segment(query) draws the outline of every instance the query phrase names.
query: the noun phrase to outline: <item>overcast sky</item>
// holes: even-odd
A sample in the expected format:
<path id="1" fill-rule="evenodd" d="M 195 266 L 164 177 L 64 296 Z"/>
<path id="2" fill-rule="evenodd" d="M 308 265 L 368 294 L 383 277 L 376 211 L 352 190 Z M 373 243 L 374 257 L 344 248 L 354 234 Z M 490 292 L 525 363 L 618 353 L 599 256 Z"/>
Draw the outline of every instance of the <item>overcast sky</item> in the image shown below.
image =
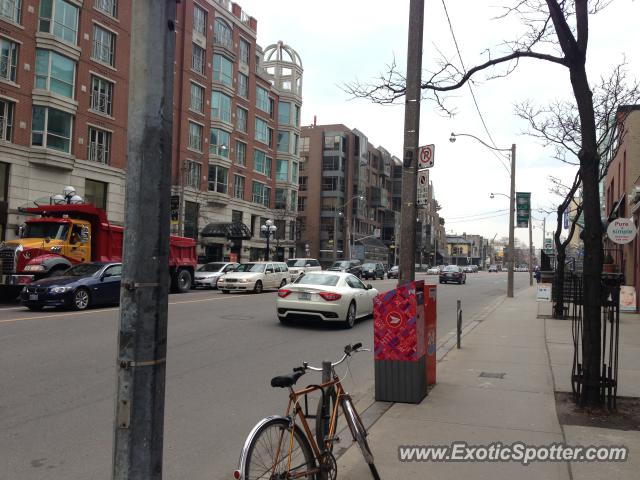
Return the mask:
<path id="1" fill-rule="evenodd" d="M 341 123 L 364 132 L 375 146 L 383 146 L 394 155 L 402 157 L 404 106 L 381 106 L 350 98 L 340 87 L 355 80 L 372 81 L 394 58 L 403 74 L 406 70 L 407 30 L 410 0 L 327 0 L 320 2 L 297 0 L 237 0 L 245 11 L 258 20 L 258 43 L 263 47 L 281 40 L 298 51 L 304 66 L 302 123 L 309 126 L 317 116 L 318 124 Z M 509 193 L 509 174 L 493 153 L 471 138 L 461 137 L 453 144 L 448 141 L 451 132 L 472 134 L 490 143 L 467 87 L 450 95 L 447 105 L 456 110 L 454 118 L 445 117 L 431 102 L 423 101 L 421 109 L 420 145 L 436 144 L 435 167 L 430 170 L 436 196 L 443 209 L 439 212 L 445 219 L 447 233 L 470 233 L 499 238 L 508 235 L 508 199 L 504 197 L 489 198 L 491 192 Z M 507 77 L 486 81 L 481 73 L 473 89 L 481 112 L 490 133 L 499 148 L 509 148 L 513 142 L 517 144 L 516 191 L 531 191 L 533 209 L 553 207 L 560 200 L 549 193 L 548 175 L 570 179 L 576 169 L 552 159 L 552 150 L 543 148 L 536 140 L 526 135 L 527 126 L 514 115 L 514 104 L 527 99 L 542 105 L 552 100 L 572 97 L 567 69 L 547 62 L 523 59 L 515 72 Z M 592 83 L 625 59 L 630 77 L 640 78 L 640 56 L 638 28 L 640 1 L 616 0 L 607 9 L 590 19 L 588 74 Z M 485 49 L 498 47 L 502 41 L 514 39 L 524 29 L 516 20 L 491 20 L 502 12 L 496 5 L 514 5 L 514 0 L 445 0 L 463 60 L 467 68 L 487 60 Z M 441 0 L 426 0 L 423 54 L 423 71 L 433 71 L 441 52 L 455 64 L 459 63 Z M 542 221 L 534 221 L 534 245 L 542 244 Z M 516 237 L 528 244 L 528 229 L 516 229 Z M 547 232 L 554 228 L 555 214 L 547 217 Z M 542 219 L 544 214 L 534 213 L 535 218 Z"/>

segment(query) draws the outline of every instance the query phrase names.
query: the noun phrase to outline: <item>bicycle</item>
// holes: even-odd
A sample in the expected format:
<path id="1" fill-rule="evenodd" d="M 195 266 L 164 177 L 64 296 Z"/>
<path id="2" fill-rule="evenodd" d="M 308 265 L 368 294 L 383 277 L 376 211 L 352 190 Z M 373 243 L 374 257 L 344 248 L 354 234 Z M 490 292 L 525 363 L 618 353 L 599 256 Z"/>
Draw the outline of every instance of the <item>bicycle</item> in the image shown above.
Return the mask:
<path id="1" fill-rule="evenodd" d="M 273 388 L 289 388 L 289 402 L 284 416 L 275 415 L 264 418 L 251 431 L 243 447 L 240 457 L 238 469 L 233 473 L 236 480 L 265 479 L 271 480 L 304 478 L 312 480 L 335 480 L 337 473 L 337 463 L 333 453 L 333 444 L 339 442 L 337 434 L 338 406 L 342 409 L 343 414 L 354 441 L 358 444 L 375 480 L 380 480 L 374 461 L 373 455 L 367 441 L 367 432 L 349 394 L 344 389 L 334 369 L 354 353 L 370 350 L 361 348 L 361 343 L 345 346 L 343 357 L 337 362 L 331 364 L 331 379 L 319 385 L 310 385 L 301 390 L 295 391 L 293 387 L 301 376 L 308 370 L 322 372 L 322 368 L 314 367 L 303 361 L 303 367 L 295 367 L 292 373 L 275 377 L 270 381 Z M 300 397 L 305 397 L 305 407 L 307 407 L 307 395 L 316 391 L 322 392 L 315 417 L 305 412 L 299 402 Z M 316 418 L 316 435 L 312 433 L 306 418 Z"/>

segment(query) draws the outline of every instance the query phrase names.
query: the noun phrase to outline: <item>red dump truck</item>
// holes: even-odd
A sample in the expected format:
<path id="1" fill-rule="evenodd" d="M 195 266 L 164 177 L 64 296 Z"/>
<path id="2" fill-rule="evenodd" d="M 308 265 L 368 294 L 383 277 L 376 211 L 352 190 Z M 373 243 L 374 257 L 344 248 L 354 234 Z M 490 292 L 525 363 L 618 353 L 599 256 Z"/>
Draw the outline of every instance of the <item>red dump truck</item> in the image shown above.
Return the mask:
<path id="1" fill-rule="evenodd" d="M 24 226 L 20 228 L 20 239 L 0 243 L 0 287 L 7 295 L 16 294 L 24 285 L 41 278 L 58 274 L 75 264 L 96 261 L 106 262 L 122 260 L 124 228 L 109 223 L 105 211 L 90 204 L 63 204 L 41 205 L 19 209 L 25 214 L 38 215 L 27 219 Z M 183 237 L 170 236 L 169 266 L 172 291 L 185 292 L 191 288 L 197 261 L 195 240 Z"/>

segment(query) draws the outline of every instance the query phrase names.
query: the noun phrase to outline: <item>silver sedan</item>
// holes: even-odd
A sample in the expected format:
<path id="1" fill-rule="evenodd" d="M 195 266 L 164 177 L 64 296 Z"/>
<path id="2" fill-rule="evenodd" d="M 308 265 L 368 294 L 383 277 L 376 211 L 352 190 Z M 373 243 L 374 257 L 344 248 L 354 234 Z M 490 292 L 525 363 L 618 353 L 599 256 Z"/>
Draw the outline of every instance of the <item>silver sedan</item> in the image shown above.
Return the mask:
<path id="1" fill-rule="evenodd" d="M 373 299 L 379 292 L 370 285 L 366 285 L 355 276 L 349 273 L 328 271 L 306 273 L 298 278 L 292 283 L 279 288 L 276 305 L 278 318 L 282 323 L 286 323 L 290 320 L 298 320 L 319 319 L 324 321 L 341 322 L 345 328 L 353 328 L 356 319 L 366 317 L 373 313 Z"/>

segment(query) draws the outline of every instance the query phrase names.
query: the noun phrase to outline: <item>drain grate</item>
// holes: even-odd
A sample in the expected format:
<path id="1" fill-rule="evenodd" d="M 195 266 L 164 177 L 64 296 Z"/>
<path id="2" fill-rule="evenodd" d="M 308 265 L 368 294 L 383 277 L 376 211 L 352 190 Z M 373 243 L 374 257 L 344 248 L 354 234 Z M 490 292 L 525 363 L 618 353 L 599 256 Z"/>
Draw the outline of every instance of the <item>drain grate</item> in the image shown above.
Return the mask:
<path id="1" fill-rule="evenodd" d="M 479 375 L 479 377 L 490 378 L 503 379 L 506 374 L 506 373 L 483 372 L 482 372 Z"/>

